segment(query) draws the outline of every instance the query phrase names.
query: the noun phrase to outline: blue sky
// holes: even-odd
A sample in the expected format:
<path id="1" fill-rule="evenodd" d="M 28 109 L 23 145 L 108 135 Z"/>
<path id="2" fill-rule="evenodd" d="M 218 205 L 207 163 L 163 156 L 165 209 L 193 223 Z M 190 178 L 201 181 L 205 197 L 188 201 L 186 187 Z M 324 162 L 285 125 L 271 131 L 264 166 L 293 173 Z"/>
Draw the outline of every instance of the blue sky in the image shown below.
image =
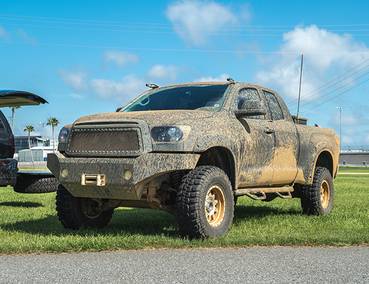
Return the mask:
<path id="1" fill-rule="evenodd" d="M 93 113 L 112 111 L 143 91 L 145 82 L 155 82 L 161 85 L 176 82 L 223 79 L 231 75 L 235 80 L 258 83 L 273 88 L 286 99 L 292 113 L 296 111 L 296 99 L 298 88 L 299 54 L 304 53 L 305 63 L 301 111 L 311 122 L 338 130 L 338 106 L 343 106 L 343 145 L 355 147 L 369 144 L 369 101 L 369 1 L 120 1 L 8 1 L 0 0 L 0 88 L 32 91 L 46 98 L 50 104 L 37 107 L 25 107 L 17 111 L 15 132 L 20 135 L 25 124 L 33 124 L 40 133 L 49 135 L 50 130 L 42 125 L 50 115 L 57 117 L 62 124 L 70 123 L 80 116 Z M 10 115 L 9 110 L 4 110 L 6 116 Z"/>

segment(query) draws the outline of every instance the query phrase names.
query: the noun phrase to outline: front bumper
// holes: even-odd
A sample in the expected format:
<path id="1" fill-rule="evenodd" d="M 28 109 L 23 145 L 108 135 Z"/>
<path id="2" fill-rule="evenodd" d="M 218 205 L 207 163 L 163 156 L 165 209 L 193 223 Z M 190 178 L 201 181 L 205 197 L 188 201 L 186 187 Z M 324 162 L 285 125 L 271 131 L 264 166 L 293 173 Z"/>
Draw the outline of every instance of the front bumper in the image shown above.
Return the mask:
<path id="1" fill-rule="evenodd" d="M 150 178 L 174 171 L 181 170 L 188 170 L 193 169 L 196 165 L 200 156 L 199 154 L 157 153 L 147 153 L 135 158 L 74 158 L 66 157 L 59 153 L 48 154 L 47 165 L 50 170 L 59 181 L 73 196 L 78 197 L 129 200 L 139 200 L 142 193 L 140 189 L 143 184 Z M 86 175 L 104 175 L 104 185 L 99 186 L 95 184 L 84 185 L 83 177 Z M 124 172 L 131 171 L 131 178 L 124 178 Z"/>
<path id="2" fill-rule="evenodd" d="M 17 173 L 18 171 L 17 164 L 17 160 L 13 159 L 0 159 L 0 186 L 7 186 L 9 185 L 14 186 L 16 182 Z"/>

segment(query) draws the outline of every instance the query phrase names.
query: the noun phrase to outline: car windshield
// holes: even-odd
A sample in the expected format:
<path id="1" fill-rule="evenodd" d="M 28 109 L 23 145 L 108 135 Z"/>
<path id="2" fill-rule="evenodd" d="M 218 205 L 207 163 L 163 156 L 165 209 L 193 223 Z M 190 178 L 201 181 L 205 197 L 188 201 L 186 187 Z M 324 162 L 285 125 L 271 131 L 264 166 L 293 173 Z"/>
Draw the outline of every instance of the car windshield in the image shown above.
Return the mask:
<path id="1" fill-rule="evenodd" d="M 228 85 L 225 84 L 221 85 L 208 85 L 186 86 L 177 87 L 154 91 L 139 97 L 131 103 L 125 107 L 122 111 L 126 112 L 139 111 L 162 110 L 180 110 L 178 109 L 189 110 L 202 109 L 214 111 L 218 110 L 222 107 L 225 97 L 224 95 Z"/>

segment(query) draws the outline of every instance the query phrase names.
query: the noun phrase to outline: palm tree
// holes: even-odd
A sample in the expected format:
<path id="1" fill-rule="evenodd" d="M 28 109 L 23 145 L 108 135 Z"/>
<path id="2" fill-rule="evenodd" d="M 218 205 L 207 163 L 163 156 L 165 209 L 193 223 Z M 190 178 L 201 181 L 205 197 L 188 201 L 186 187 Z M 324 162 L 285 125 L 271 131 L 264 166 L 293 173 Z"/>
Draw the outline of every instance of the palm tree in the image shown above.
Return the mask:
<path id="1" fill-rule="evenodd" d="M 25 133 L 26 131 L 28 135 L 28 143 L 31 156 L 32 163 L 34 163 L 33 154 L 31 148 L 31 142 L 30 138 L 31 132 L 33 132 L 35 130 L 33 126 L 34 125 L 26 125 L 24 129 Z"/>
<path id="2" fill-rule="evenodd" d="M 18 109 L 21 107 L 19 106 L 13 106 L 15 107 L 11 107 L 11 125 L 12 129 L 14 129 L 15 113 L 16 109 Z"/>
<path id="3" fill-rule="evenodd" d="M 51 126 L 52 131 L 53 145 L 53 151 L 55 151 L 55 127 L 57 127 L 59 123 L 58 119 L 54 117 L 49 117 L 47 121 L 47 125 Z"/>

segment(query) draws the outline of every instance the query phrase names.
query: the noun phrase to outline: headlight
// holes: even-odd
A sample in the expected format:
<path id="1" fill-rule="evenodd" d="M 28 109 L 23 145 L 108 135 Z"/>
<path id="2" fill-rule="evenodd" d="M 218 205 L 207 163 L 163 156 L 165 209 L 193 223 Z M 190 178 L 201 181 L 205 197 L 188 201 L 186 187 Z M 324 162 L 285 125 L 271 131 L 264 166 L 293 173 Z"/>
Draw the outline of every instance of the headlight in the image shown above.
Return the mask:
<path id="1" fill-rule="evenodd" d="M 153 127 L 151 130 L 151 135 L 154 141 L 159 142 L 176 142 L 180 141 L 183 137 L 183 133 L 181 129 L 179 127 L 173 126 L 161 126 L 159 127 Z"/>
<path id="2" fill-rule="evenodd" d="M 60 130 L 58 138 L 58 141 L 60 144 L 67 143 L 69 134 L 70 132 L 70 128 L 64 127 Z"/>

